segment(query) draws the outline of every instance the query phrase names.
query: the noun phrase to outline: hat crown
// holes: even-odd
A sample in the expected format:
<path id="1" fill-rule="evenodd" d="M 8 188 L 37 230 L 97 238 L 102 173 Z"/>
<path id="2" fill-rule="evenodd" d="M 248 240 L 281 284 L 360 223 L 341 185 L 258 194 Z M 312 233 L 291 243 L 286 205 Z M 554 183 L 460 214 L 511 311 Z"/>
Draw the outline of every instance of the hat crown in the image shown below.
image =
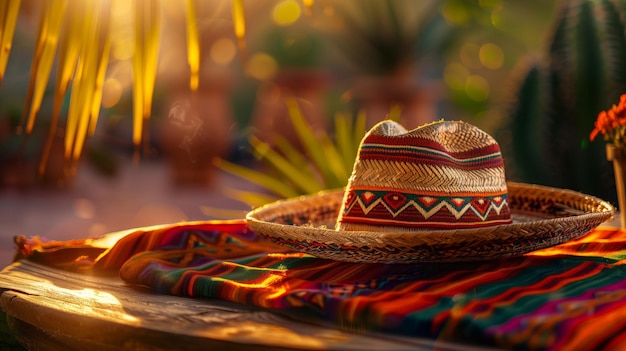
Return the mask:
<path id="1" fill-rule="evenodd" d="M 473 125 L 459 121 L 443 121 L 432 123 L 410 131 L 393 121 L 383 121 L 372 128 L 362 140 L 353 171 L 348 183 L 337 223 L 337 229 L 345 231 L 419 230 L 430 229 L 462 229 L 510 223 L 511 219 L 507 199 L 507 189 L 503 161 L 498 143 L 488 134 Z"/>

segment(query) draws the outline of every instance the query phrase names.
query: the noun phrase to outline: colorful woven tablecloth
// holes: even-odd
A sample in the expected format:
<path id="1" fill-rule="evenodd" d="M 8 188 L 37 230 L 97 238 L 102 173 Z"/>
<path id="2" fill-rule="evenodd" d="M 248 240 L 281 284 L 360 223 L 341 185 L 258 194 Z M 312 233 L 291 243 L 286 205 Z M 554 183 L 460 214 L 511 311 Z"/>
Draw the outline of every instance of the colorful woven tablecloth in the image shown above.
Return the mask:
<path id="1" fill-rule="evenodd" d="M 130 231 L 108 249 L 102 244 L 106 238 L 56 242 L 44 241 L 37 238 L 17 238 L 18 256 L 68 270 L 105 274 L 117 274 L 128 283 L 146 285 L 158 293 L 201 298 L 214 298 L 271 309 L 319 323 L 333 324 L 342 329 L 356 331 L 374 331 L 514 349 L 561 350 L 626 350 L 626 231 L 600 227 L 579 240 L 515 258 L 471 263 L 443 264 L 357 264 L 320 259 L 274 245 L 258 237 L 241 221 L 211 221 L 187 223 Z"/>

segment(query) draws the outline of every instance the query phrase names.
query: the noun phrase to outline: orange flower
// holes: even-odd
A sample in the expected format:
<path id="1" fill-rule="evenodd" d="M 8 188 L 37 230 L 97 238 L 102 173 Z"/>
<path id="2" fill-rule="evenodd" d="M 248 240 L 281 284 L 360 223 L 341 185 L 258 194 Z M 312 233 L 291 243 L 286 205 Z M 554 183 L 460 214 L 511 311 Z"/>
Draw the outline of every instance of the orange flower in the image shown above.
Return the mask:
<path id="1" fill-rule="evenodd" d="M 592 142 L 601 133 L 604 137 L 605 141 L 618 145 L 626 144 L 626 94 L 622 94 L 618 105 L 613 105 L 610 109 L 599 113 L 594 124 L 595 128 L 591 132 L 589 137 Z"/>

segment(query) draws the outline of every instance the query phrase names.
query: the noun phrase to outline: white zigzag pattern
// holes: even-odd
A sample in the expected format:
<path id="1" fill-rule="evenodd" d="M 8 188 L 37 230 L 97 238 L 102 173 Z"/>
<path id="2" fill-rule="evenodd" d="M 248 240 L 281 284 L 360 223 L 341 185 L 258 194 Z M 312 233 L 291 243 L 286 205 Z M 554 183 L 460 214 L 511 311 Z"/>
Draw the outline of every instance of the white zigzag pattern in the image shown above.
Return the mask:
<path id="1" fill-rule="evenodd" d="M 376 205 L 381 204 L 395 217 L 411 206 L 415 207 L 425 219 L 428 219 L 444 207 L 445 207 L 454 215 L 456 219 L 460 219 L 470 208 L 482 221 L 486 220 L 490 212 L 493 210 L 499 215 L 502 209 L 507 205 L 507 201 L 503 200 L 498 206 L 492 201 L 484 215 L 480 213 L 469 202 L 459 210 L 449 203 L 444 201 L 440 202 L 439 204 L 428 211 L 414 201 L 412 200 L 397 210 L 392 209 L 380 198 L 374 201 L 369 205 L 365 205 L 359 197 L 345 212 L 349 211 L 358 203 L 362 211 L 366 216 Z"/>

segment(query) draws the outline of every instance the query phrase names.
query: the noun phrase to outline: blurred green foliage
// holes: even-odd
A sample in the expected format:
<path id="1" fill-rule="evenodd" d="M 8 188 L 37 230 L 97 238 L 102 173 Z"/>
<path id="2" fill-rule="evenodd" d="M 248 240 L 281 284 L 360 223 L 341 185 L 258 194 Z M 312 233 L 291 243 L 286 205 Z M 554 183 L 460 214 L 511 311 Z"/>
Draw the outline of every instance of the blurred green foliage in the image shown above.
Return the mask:
<path id="1" fill-rule="evenodd" d="M 566 0 L 560 4 L 546 51 L 540 59 L 529 59 L 518 87 L 513 95 L 515 99 L 507 111 L 507 125 L 501 137 L 504 150 L 511 161 L 508 168 L 511 177 L 518 180 L 577 190 L 615 201 L 615 186 L 611 164 L 606 160 L 605 147 L 603 141 L 589 142 L 589 135 L 599 112 L 618 102 L 620 95 L 626 92 L 626 71 L 624 64 L 626 57 L 626 34 L 625 30 L 626 0 Z"/>
<path id="2" fill-rule="evenodd" d="M 249 140 L 252 151 L 259 162 L 255 167 L 247 167 L 224 160 L 218 160 L 216 165 L 223 170 L 260 186 L 268 192 L 260 193 L 228 189 L 226 193 L 254 208 L 275 200 L 315 193 L 323 190 L 341 188 L 345 186 L 351 173 L 361 140 L 366 133 L 365 114 L 360 114 L 355 117 L 345 114 L 338 114 L 334 119 L 333 139 L 326 131 L 315 132 L 303 117 L 295 99 L 287 99 L 290 119 L 297 134 L 300 145 L 295 145 L 282 138 L 277 138 L 272 145 L 252 135 Z M 388 119 L 398 120 L 399 108 L 391 108 Z"/>

